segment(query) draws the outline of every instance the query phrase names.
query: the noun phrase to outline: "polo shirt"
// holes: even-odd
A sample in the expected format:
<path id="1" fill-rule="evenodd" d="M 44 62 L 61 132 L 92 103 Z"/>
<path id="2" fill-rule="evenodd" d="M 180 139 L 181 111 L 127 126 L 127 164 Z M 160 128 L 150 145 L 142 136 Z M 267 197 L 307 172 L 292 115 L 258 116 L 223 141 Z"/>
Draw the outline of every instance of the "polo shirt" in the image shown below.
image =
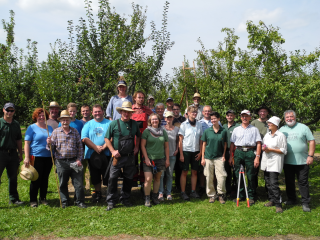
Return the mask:
<path id="1" fill-rule="evenodd" d="M 10 150 L 17 149 L 17 145 L 16 141 L 22 139 L 21 128 L 20 130 L 20 125 L 17 120 L 12 120 L 12 123 L 8 123 L 3 119 L 5 118 L 0 118 L 0 149 L 5 150 Z"/>
<path id="2" fill-rule="evenodd" d="M 227 148 L 230 148 L 231 143 L 230 139 L 233 131 L 236 127 L 240 126 L 240 124 L 234 122 L 229 129 L 228 124 L 229 123 L 224 124 L 223 127 L 223 128 L 227 130 L 227 134 L 228 142 Z"/>
<path id="3" fill-rule="evenodd" d="M 267 122 L 262 122 L 257 119 L 255 121 L 254 119 L 251 123 L 251 125 L 256 127 L 259 130 L 262 140 L 268 131 L 268 127 Z"/>
<path id="4" fill-rule="evenodd" d="M 314 140 L 312 133 L 309 128 L 305 125 L 301 123 L 296 123 L 293 127 L 289 127 L 288 125 L 281 127 L 279 131 L 283 133 L 286 136 L 287 140 L 287 153 L 284 158 L 284 163 L 286 164 L 297 165 L 305 165 L 306 163 L 307 158 L 308 154 L 308 141 Z"/>
<path id="5" fill-rule="evenodd" d="M 133 120 L 127 121 L 129 122 L 124 122 L 120 119 L 119 118 L 121 131 L 122 136 L 128 136 L 130 133 L 130 121 L 131 123 L 131 134 L 134 136 L 140 137 L 141 134 L 137 122 Z M 120 135 L 118 129 L 118 125 L 117 120 L 115 120 L 110 123 L 110 124 L 105 135 L 105 138 L 108 138 L 110 141 L 113 136 L 112 146 L 113 145 L 114 150 L 118 150 L 118 144 Z"/>
<path id="6" fill-rule="evenodd" d="M 220 125 L 218 132 L 216 133 L 213 129 L 213 127 L 207 128 L 204 132 L 201 138 L 202 142 L 206 142 L 205 155 L 205 159 L 214 159 L 218 157 L 222 157 L 224 152 L 224 146 L 227 141 L 227 131 L 223 128 Z"/>
<path id="7" fill-rule="evenodd" d="M 163 130 L 163 135 L 161 136 L 156 137 L 152 136 L 149 129 L 145 129 L 143 133 L 141 138 L 146 140 L 146 151 L 149 159 L 152 160 L 161 159 L 165 158 L 165 151 L 164 146 L 165 142 L 168 142 L 168 136 L 166 130 Z"/>
<path id="8" fill-rule="evenodd" d="M 182 145 L 183 143 L 183 151 L 195 152 L 200 150 L 200 143 L 199 141 L 203 133 L 202 128 L 202 124 L 198 121 L 196 121 L 196 124 L 194 128 L 189 122 L 189 119 L 186 120 L 186 121 L 181 124 L 178 134 L 183 136 L 184 137 L 183 140 Z"/>
<path id="9" fill-rule="evenodd" d="M 235 146 L 256 146 L 256 144 L 258 141 L 262 142 L 261 136 L 259 130 L 255 127 L 249 124 L 247 127 L 248 128 L 243 128 L 241 123 L 241 125 L 235 128 L 230 139 L 231 142 L 233 142 Z"/>

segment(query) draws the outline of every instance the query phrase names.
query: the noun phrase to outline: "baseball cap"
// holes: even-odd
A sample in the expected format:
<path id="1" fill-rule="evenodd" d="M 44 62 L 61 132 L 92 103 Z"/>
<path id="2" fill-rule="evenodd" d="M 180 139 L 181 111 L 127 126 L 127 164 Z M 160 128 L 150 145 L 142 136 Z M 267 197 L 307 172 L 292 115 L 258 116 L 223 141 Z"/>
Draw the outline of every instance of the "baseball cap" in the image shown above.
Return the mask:
<path id="1" fill-rule="evenodd" d="M 151 99 L 155 99 L 152 95 L 148 95 L 148 100 Z"/>
<path id="2" fill-rule="evenodd" d="M 119 81 L 118 80 L 117 87 L 122 86 L 127 86 L 126 82 L 123 80 Z"/>
<path id="3" fill-rule="evenodd" d="M 241 116 L 242 114 L 246 114 L 250 116 L 251 116 L 251 114 L 249 110 L 244 110 L 241 112 Z"/>
<path id="4" fill-rule="evenodd" d="M 166 102 L 171 101 L 172 101 L 174 100 L 170 97 L 168 97 L 166 101 Z"/>
<path id="5" fill-rule="evenodd" d="M 10 108 L 10 107 L 15 109 L 15 105 L 13 103 L 9 102 L 10 103 L 6 103 L 4 106 L 5 111 L 6 109 Z"/>
<path id="6" fill-rule="evenodd" d="M 230 113 L 235 114 L 235 111 L 231 109 L 229 109 L 226 113 L 226 115 Z"/>
<path id="7" fill-rule="evenodd" d="M 172 111 L 166 111 L 164 115 L 166 117 L 171 117 L 169 116 L 174 117 L 174 115 Z"/>

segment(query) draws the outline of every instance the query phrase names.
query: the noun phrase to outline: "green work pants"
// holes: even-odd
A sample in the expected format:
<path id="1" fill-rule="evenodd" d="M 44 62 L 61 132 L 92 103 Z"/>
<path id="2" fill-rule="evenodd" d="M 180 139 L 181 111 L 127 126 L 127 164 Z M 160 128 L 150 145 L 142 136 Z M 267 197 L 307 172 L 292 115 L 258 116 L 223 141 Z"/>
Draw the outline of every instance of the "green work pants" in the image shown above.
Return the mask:
<path id="1" fill-rule="evenodd" d="M 245 152 L 238 149 L 236 149 L 234 154 L 235 168 L 235 172 L 237 179 L 238 182 L 239 180 L 239 172 L 241 163 L 244 166 L 247 177 L 248 183 L 248 188 L 247 186 L 249 200 L 250 199 L 254 199 L 254 194 L 256 187 L 256 182 L 254 181 L 255 173 L 254 164 L 254 160 L 256 156 L 254 152 L 255 151 L 249 151 Z M 241 178 L 240 187 L 240 192 L 239 196 L 241 200 L 246 198 L 245 194 L 245 190 L 243 180 L 243 178 Z"/>

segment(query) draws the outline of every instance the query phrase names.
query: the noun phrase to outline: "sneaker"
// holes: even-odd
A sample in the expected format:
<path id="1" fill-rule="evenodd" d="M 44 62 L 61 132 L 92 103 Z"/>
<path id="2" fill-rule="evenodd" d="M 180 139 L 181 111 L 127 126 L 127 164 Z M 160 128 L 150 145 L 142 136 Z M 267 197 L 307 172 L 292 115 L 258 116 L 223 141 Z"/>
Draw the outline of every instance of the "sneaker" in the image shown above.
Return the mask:
<path id="1" fill-rule="evenodd" d="M 167 200 L 171 201 L 172 200 L 173 200 L 172 196 L 170 194 L 168 195 L 167 196 Z"/>
<path id="2" fill-rule="evenodd" d="M 150 200 L 150 195 L 146 196 L 145 197 L 145 206 L 148 207 L 152 207 Z"/>
<path id="3" fill-rule="evenodd" d="M 158 198 L 158 194 L 157 193 L 153 193 L 152 196 L 152 202 L 155 204 L 153 205 L 157 205 L 161 203 L 160 202 Z"/>
<path id="4" fill-rule="evenodd" d="M 10 199 L 9 204 L 10 205 L 14 205 L 12 204 L 17 205 L 19 205 L 17 206 L 25 204 L 24 203 L 22 200 L 21 202 L 18 198 L 18 200 L 11 201 Z"/>
<path id="5" fill-rule="evenodd" d="M 249 199 L 249 206 L 251 206 L 255 204 L 255 201 L 253 199 Z"/>
<path id="6" fill-rule="evenodd" d="M 296 205 L 296 201 L 290 200 L 286 200 L 288 201 L 284 202 L 285 205 Z"/>
<path id="7" fill-rule="evenodd" d="M 221 204 L 225 204 L 225 201 L 223 195 L 222 195 L 220 196 L 219 197 L 219 201 Z"/>
<path id="8" fill-rule="evenodd" d="M 193 198 L 200 198 L 199 194 L 195 191 L 193 191 L 192 193 L 191 191 L 190 197 Z"/>
<path id="9" fill-rule="evenodd" d="M 264 204 L 265 207 L 269 207 L 274 206 L 274 203 L 271 201 L 267 202 L 269 203 Z"/>
<path id="10" fill-rule="evenodd" d="M 87 206 L 82 202 L 81 202 L 76 205 L 80 208 L 87 208 Z"/>
<path id="11" fill-rule="evenodd" d="M 215 201 L 215 197 L 210 197 L 209 199 L 209 203 L 214 203 Z"/>
<path id="12" fill-rule="evenodd" d="M 108 204 L 106 211 L 111 211 L 114 207 L 114 205 L 112 204 Z"/>
<path id="13" fill-rule="evenodd" d="M 30 207 L 34 207 L 32 208 L 38 207 L 38 206 L 37 202 L 30 202 Z"/>
<path id="14" fill-rule="evenodd" d="M 41 199 L 43 200 L 39 199 L 39 203 L 46 206 L 48 205 L 48 203 L 46 199 Z"/>
<path id="15" fill-rule="evenodd" d="M 303 204 L 302 207 L 304 212 L 311 212 L 311 210 L 308 204 Z"/>
<path id="16" fill-rule="evenodd" d="M 282 207 L 276 207 L 276 213 L 283 213 L 283 211 Z"/>
<path id="17" fill-rule="evenodd" d="M 158 200 L 162 202 L 164 201 L 164 197 L 162 193 L 159 193 Z"/>
<path id="18" fill-rule="evenodd" d="M 185 192 L 181 192 L 181 198 L 186 201 L 190 201 L 190 199 L 186 193 Z"/>

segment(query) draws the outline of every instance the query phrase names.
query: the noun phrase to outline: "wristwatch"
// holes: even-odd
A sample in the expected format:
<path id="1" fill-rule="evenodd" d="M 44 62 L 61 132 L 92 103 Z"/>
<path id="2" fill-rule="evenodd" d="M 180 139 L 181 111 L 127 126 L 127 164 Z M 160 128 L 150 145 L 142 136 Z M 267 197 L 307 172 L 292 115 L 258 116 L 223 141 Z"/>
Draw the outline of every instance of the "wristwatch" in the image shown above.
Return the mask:
<path id="1" fill-rule="evenodd" d="M 312 157 L 313 158 L 315 156 L 308 155 L 308 157 Z"/>

